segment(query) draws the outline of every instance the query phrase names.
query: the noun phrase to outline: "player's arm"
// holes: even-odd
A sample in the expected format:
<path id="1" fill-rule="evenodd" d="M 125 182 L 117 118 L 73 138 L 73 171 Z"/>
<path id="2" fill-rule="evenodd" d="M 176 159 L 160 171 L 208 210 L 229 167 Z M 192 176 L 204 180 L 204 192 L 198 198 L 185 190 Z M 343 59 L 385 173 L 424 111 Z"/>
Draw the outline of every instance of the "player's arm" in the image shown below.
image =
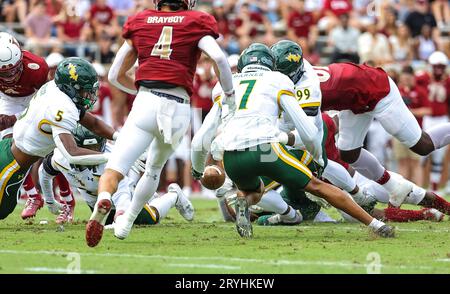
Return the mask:
<path id="1" fill-rule="evenodd" d="M 234 110 L 234 93 L 231 70 L 226 57 L 224 53 L 214 38 L 209 35 L 207 35 L 199 40 L 198 47 L 214 61 L 214 68 L 220 82 L 220 84 L 225 94 L 225 99 L 223 99 L 224 103 L 230 105 Z"/>
<path id="2" fill-rule="evenodd" d="M 320 143 L 316 138 L 319 132 L 317 128 L 308 118 L 303 109 L 299 106 L 297 101 L 293 95 L 286 94 L 282 94 L 280 98 L 280 104 L 282 108 L 289 116 L 293 123 L 299 135 L 301 140 L 309 151 L 313 154 L 314 158 L 318 161 L 319 164 L 323 165 L 322 152 L 322 147 Z"/>
<path id="3" fill-rule="evenodd" d="M 86 112 L 83 117 L 78 122 L 87 128 L 94 133 L 102 137 L 106 138 L 110 140 L 116 140 L 118 136 L 118 132 L 117 132 L 110 126 L 103 121 L 92 114 L 88 112 Z"/>
<path id="4" fill-rule="evenodd" d="M 52 131 L 53 137 L 55 144 L 58 149 L 68 161 L 69 164 L 90 165 L 96 165 L 101 164 L 107 162 L 109 154 L 102 153 L 84 148 L 78 147 L 75 141 L 71 132 L 63 128 L 56 126 L 52 126 Z"/>
<path id="5" fill-rule="evenodd" d="M 203 173 L 205 166 L 206 158 L 207 154 L 211 147 L 211 144 L 216 135 L 218 126 L 220 125 L 221 119 L 221 112 L 220 107 L 218 103 L 214 103 L 213 107 L 207 115 L 201 127 L 195 135 L 192 141 L 191 146 L 191 157 L 193 172 L 193 174 L 198 174 L 199 176 Z"/>
<path id="6" fill-rule="evenodd" d="M 138 94 L 136 88 L 134 84 L 134 79 L 126 73 L 133 67 L 137 59 L 137 53 L 135 49 L 134 49 L 130 40 L 126 39 L 118 51 L 108 74 L 108 79 L 112 85 L 125 92 L 134 95 Z"/>

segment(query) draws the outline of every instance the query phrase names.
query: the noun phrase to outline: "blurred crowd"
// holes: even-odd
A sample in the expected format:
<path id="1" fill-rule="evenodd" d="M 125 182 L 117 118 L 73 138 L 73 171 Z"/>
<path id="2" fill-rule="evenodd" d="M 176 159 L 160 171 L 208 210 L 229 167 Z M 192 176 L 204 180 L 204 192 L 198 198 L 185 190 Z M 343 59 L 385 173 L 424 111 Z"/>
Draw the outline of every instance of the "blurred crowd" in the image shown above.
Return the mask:
<path id="1" fill-rule="evenodd" d="M 347 61 L 382 66 L 398 84 L 406 97 L 419 86 L 421 74 L 432 71 L 428 59 L 433 52 L 441 51 L 450 57 L 450 9 L 448 0 L 239 0 L 198 0 L 197 9 L 210 12 L 217 20 L 220 34 L 219 43 L 229 55 L 229 64 L 236 67 L 239 52 L 254 41 L 270 45 L 281 39 L 288 38 L 301 44 L 306 58 L 314 65 L 326 65 L 333 62 Z M 22 43 L 24 48 L 47 58 L 50 67 L 54 68 L 64 56 L 79 56 L 87 58 L 94 62 L 102 83 L 99 100 L 94 111 L 117 129 L 121 127 L 131 107 L 134 98 L 109 85 L 107 78 L 108 69 L 122 41 L 121 29 L 127 17 L 147 8 L 153 8 L 152 0 L 3 0 L 1 6 L 0 29 L 13 32 Z M 415 157 L 399 147 L 375 123 L 367 139 L 367 146 L 387 166 L 422 185 L 428 185 L 430 180 L 429 171 L 432 167 L 431 161 Z M 198 129 L 212 105 L 210 95 L 216 80 L 210 61 L 204 55 L 200 61 L 195 79 L 195 92 L 192 98 L 192 134 Z M 189 174 L 189 138 L 187 138 L 169 163 L 165 182 L 178 181 L 189 194 L 192 181 Z M 450 151 L 444 155 L 444 166 L 432 180 L 438 189 L 447 186 L 450 155 Z M 431 113 L 429 104 L 419 103 L 410 106 L 418 109 L 414 113 L 419 120 Z"/>

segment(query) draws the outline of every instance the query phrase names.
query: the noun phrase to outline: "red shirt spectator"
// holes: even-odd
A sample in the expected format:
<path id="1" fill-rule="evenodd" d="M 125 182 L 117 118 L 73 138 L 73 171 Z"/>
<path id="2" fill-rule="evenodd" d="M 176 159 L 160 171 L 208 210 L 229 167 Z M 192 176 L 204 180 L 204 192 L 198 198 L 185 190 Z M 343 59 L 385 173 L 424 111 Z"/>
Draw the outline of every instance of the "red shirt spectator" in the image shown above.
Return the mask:
<path id="1" fill-rule="evenodd" d="M 309 34 L 310 28 L 314 24 L 314 20 L 313 16 L 311 12 L 305 12 L 301 13 L 297 11 L 293 11 L 289 14 L 288 19 L 288 27 L 294 30 L 296 36 L 299 37 L 303 37 L 307 38 Z"/>
<path id="2" fill-rule="evenodd" d="M 202 113 L 207 113 L 211 108 L 213 103 L 211 97 L 212 91 L 217 81 L 214 78 L 210 79 L 203 79 L 200 75 L 196 74 L 194 81 L 194 93 L 192 96 L 192 107 L 202 108 Z"/>
<path id="3" fill-rule="evenodd" d="M 91 21 L 95 19 L 98 23 L 106 25 L 110 24 L 115 15 L 113 9 L 110 7 L 101 3 L 96 3 L 91 6 L 90 13 L 90 17 Z"/>
<path id="4" fill-rule="evenodd" d="M 343 14 L 349 14 L 352 10 L 352 5 L 351 1 L 347 0 L 325 0 L 324 3 L 323 7 L 323 11 L 330 11 L 337 17 L 338 17 Z"/>
<path id="5" fill-rule="evenodd" d="M 75 22 L 69 19 L 66 20 L 58 23 L 58 26 L 63 29 L 62 30 L 65 36 L 69 37 L 71 39 L 79 39 L 81 35 L 81 32 L 84 26 L 85 22 L 82 20 Z"/>
<path id="6" fill-rule="evenodd" d="M 413 86 L 412 88 L 401 86 L 399 86 L 399 90 L 402 97 L 405 103 L 408 107 L 408 108 L 412 110 L 425 107 L 430 107 L 430 104 L 427 98 L 427 94 L 425 90 L 422 88 L 417 86 Z M 422 123 L 423 117 L 419 117 L 415 116 L 420 126 L 422 126 Z"/>

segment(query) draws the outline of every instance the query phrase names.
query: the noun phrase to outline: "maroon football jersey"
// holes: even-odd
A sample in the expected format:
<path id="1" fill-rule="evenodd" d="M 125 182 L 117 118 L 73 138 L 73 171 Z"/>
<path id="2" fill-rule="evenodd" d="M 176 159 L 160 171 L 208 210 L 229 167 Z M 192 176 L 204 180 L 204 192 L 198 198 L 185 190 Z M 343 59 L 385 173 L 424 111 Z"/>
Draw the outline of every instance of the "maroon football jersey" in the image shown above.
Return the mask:
<path id="1" fill-rule="evenodd" d="M 23 54 L 23 70 L 20 77 L 18 81 L 11 84 L 7 83 L 0 82 L 0 92 L 1 92 L 11 97 L 25 97 L 34 94 L 41 86 L 47 82 L 47 77 L 49 69 L 47 64 L 44 59 L 27 51 L 22 50 Z"/>
<path id="2" fill-rule="evenodd" d="M 335 63 L 325 67 L 314 67 L 315 70 L 319 77 L 322 96 L 322 111 L 333 110 L 350 110 L 356 114 L 372 111 L 378 102 L 390 93 L 390 88 L 388 76 L 381 68 L 376 68 L 365 65 L 359 65 L 351 63 Z"/>
<path id="3" fill-rule="evenodd" d="M 131 40 L 138 55 L 139 66 L 136 72 L 136 87 L 138 87 L 138 82 L 144 80 L 160 81 L 179 86 L 184 87 L 190 96 L 193 91 L 193 80 L 197 63 L 202 51 L 198 47 L 198 41 L 208 34 L 217 39 L 219 35 L 216 21 L 213 16 L 203 12 L 190 10 L 175 12 L 169 12 L 150 10 L 146 10 L 132 17 L 129 18 L 124 26 L 123 37 Z"/>
<path id="4" fill-rule="evenodd" d="M 427 93 L 428 99 L 430 103 L 430 107 L 432 108 L 432 116 L 444 116 L 449 114 L 450 94 L 450 78 L 442 79 L 444 80 L 438 81 L 434 80 L 428 73 L 426 73 L 416 77 L 417 86 L 418 85 L 424 89 Z"/>

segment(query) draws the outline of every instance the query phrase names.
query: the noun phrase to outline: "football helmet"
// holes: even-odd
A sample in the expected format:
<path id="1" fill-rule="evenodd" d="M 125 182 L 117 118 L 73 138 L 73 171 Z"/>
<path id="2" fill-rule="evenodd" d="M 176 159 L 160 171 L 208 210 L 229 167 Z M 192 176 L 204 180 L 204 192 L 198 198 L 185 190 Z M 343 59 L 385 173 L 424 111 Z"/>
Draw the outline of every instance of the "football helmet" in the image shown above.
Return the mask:
<path id="1" fill-rule="evenodd" d="M 7 83 L 11 83 L 17 81 L 21 74 L 23 70 L 23 65 L 22 61 L 23 55 L 20 46 L 18 42 L 13 36 L 8 33 L 4 32 L 0 32 L 0 80 Z"/>
<path id="2" fill-rule="evenodd" d="M 58 64 L 55 74 L 55 82 L 58 88 L 64 93 L 69 96 L 79 109 L 91 110 L 98 97 L 98 90 L 99 86 L 97 74 L 93 66 L 87 61 L 81 58 L 75 57 L 67 58 Z"/>
<path id="3" fill-rule="evenodd" d="M 243 51 L 239 58 L 237 68 L 238 72 L 242 72 L 247 66 L 254 65 L 255 70 L 257 70 L 259 65 L 270 70 L 273 70 L 275 65 L 275 59 L 269 47 L 263 44 L 259 43 L 253 43 L 247 48 Z"/>
<path id="4" fill-rule="evenodd" d="M 153 0 L 153 2 L 156 8 L 159 10 L 161 9 L 162 4 L 181 4 L 185 6 L 185 9 L 190 10 L 191 10 L 195 7 L 197 0 Z"/>
<path id="5" fill-rule="evenodd" d="M 281 40 L 272 46 L 271 50 L 275 58 L 275 69 L 280 72 L 288 76 L 295 84 L 299 81 L 304 73 L 304 69 L 303 54 L 301 47 L 296 43 L 292 41 L 288 40 Z"/>
<path id="6" fill-rule="evenodd" d="M 73 135 L 76 143 L 77 143 L 77 146 L 97 151 L 102 152 L 105 150 L 106 142 L 106 138 L 104 138 L 95 134 L 81 124 L 77 124 L 77 126 L 72 132 Z"/>

